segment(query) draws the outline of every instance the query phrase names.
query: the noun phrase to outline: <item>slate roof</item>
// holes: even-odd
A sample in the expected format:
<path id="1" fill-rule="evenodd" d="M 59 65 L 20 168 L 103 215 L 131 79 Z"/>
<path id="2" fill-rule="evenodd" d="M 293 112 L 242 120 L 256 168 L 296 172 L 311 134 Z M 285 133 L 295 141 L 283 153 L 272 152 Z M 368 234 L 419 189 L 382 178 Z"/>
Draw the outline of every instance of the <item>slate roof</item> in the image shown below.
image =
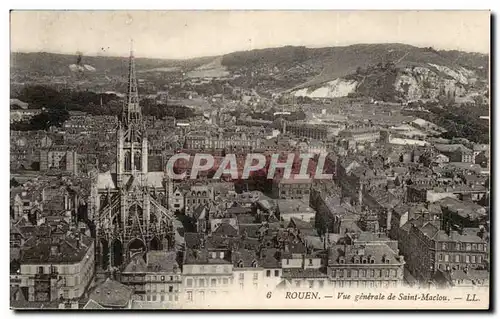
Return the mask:
<path id="1" fill-rule="evenodd" d="M 22 249 L 21 258 L 21 262 L 24 264 L 54 264 L 75 263 L 81 261 L 86 254 L 89 248 L 94 242 L 93 238 L 88 237 L 80 233 L 80 242 L 78 247 L 77 239 L 69 236 L 65 236 L 61 238 L 54 238 L 54 234 L 52 238 L 42 237 L 37 237 L 32 239 L 36 241 L 36 245 L 26 245 Z M 53 251 L 52 247 L 57 246 L 57 250 Z"/>
<path id="2" fill-rule="evenodd" d="M 215 235 L 219 235 L 231 237 L 236 237 L 238 234 L 238 232 L 234 227 L 227 223 L 223 223 L 219 225 L 219 227 L 211 234 Z"/>
<path id="3" fill-rule="evenodd" d="M 123 284 L 108 278 L 108 279 L 95 287 L 89 296 L 89 301 L 92 300 L 101 306 L 105 308 L 123 308 L 127 306 L 132 297 L 133 293 L 133 289 Z"/>

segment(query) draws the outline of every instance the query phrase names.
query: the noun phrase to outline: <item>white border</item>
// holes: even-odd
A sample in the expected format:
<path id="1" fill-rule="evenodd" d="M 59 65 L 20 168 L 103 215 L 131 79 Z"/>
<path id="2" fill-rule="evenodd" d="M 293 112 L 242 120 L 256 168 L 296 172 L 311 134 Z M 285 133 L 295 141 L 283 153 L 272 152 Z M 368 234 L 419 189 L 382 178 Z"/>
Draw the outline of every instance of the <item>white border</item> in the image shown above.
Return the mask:
<path id="1" fill-rule="evenodd" d="M 0 72 L 4 84 L 0 87 L 3 116 L 0 116 L 2 132 L 0 136 L 0 142 L 4 155 L 0 157 L 2 170 L 6 177 L 1 185 L 0 197 L 4 213 L 3 220 L 0 224 L 3 229 L 4 238 L 1 242 L 2 255 L 6 257 L 9 253 L 8 238 L 9 230 L 9 223 L 7 223 L 9 195 L 8 189 L 9 163 L 8 155 L 9 145 L 9 116 L 7 102 L 9 95 L 9 9 L 75 9 L 79 10 L 92 9 L 197 9 L 259 9 L 318 10 L 325 9 L 345 10 L 349 9 L 366 10 L 372 9 L 383 10 L 407 9 L 434 10 L 459 9 L 468 10 L 490 9 L 498 14 L 500 12 L 498 0 L 465 0 L 443 1 L 428 0 L 410 1 L 359 1 L 354 0 L 342 1 L 301 0 L 275 1 L 263 0 L 241 1 L 218 0 L 206 1 L 185 0 L 166 4 L 165 1 L 114 1 L 114 3 L 104 3 L 98 0 L 89 0 L 70 3 L 69 1 L 25 1 L 5 0 L 0 3 L 1 8 L 0 39 L 4 47 L 1 51 L 2 57 L 0 65 Z M 7 276 L 9 265 L 5 257 L 5 262 L 1 264 L 1 292 L 0 303 L 9 318 L 14 316 L 14 312 L 9 310 L 9 285 Z M 223 315 L 236 316 L 245 315 L 262 317 L 273 316 L 308 315 L 338 316 L 342 313 L 227 313 Z M 188 315 L 184 313 L 159 313 L 148 313 L 146 315 L 179 317 Z M 383 317 L 390 315 L 407 315 L 399 313 L 370 313 L 369 316 Z M 117 313 L 107 312 L 93 315 L 117 317 L 121 316 L 124 312 Z M 461 314 L 453 313 L 439 313 L 438 316 L 456 316 Z M 40 313 L 25 313 L 24 317 L 35 317 Z M 500 123 L 496 121 L 500 117 L 498 110 L 492 123 Z M 71 317 L 73 313 L 63 313 L 56 316 Z M 498 188 L 498 184 L 493 195 L 500 199 Z M 360 317 L 365 313 L 349 314 L 349 316 Z M 190 314 L 197 316 L 207 315 L 203 314 Z M 495 90 L 498 84 L 490 89 Z M 498 247 L 496 239 L 494 247 Z M 498 64 L 494 71 L 498 71 Z M 465 312 L 465 316 L 472 315 Z M 498 281 L 498 272 L 495 277 Z M 89 315 L 80 313 L 76 315 Z M 418 316 L 426 316 L 425 313 Z M 497 153 L 494 158 L 498 158 Z"/>

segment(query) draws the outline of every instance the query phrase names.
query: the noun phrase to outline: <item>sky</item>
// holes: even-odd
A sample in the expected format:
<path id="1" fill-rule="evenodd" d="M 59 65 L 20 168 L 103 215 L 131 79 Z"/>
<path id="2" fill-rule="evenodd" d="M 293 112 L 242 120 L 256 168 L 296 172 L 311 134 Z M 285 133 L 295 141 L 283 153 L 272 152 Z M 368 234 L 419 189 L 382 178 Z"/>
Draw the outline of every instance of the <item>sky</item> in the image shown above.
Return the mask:
<path id="1" fill-rule="evenodd" d="M 11 11 L 11 51 L 30 52 L 48 52 L 91 55 L 127 56 L 130 49 L 130 40 L 133 39 L 135 56 L 140 57 L 179 59 L 223 54 L 237 51 L 294 45 L 313 47 L 342 46 L 359 43 L 403 43 L 423 47 L 431 46 L 436 49 L 457 50 L 472 52 L 490 53 L 490 13 L 486 11 Z"/>

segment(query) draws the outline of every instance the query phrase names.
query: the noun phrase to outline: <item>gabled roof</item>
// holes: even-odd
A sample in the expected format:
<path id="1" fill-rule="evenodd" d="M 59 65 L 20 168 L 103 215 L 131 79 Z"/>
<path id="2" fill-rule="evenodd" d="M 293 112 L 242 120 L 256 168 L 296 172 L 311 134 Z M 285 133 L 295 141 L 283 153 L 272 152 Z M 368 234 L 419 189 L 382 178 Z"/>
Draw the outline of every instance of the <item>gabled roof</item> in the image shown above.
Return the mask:
<path id="1" fill-rule="evenodd" d="M 133 289 L 125 285 L 113 280 L 109 278 L 102 283 L 96 286 L 90 294 L 89 298 L 94 301 L 98 304 L 103 307 L 118 308 L 123 308 L 127 306 L 132 297 L 133 293 Z"/>
<path id="2" fill-rule="evenodd" d="M 231 237 L 236 237 L 238 234 L 237 230 L 234 227 L 227 223 L 223 223 L 219 225 L 219 227 L 212 233 L 215 235 L 219 235 Z"/>
<path id="3" fill-rule="evenodd" d="M 112 174 L 110 173 L 112 172 L 108 171 L 104 173 L 99 173 L 97 179 L 97 188 L 100 189 L 108 189 L 106 188 L 115 189 L 116 187 L 116 182 L 115 184 L 116 178 L 116 174 Z"/>
<path id="4" fill-rule="evenodd" d="M 93 310 L 101 309 L 105 309 L 105 308 L 95 301 L 91 299 L 89 299 L 87 303 L 84 305 L 83 309 L 88 309 L 90 310 L 95 309 Z"/>

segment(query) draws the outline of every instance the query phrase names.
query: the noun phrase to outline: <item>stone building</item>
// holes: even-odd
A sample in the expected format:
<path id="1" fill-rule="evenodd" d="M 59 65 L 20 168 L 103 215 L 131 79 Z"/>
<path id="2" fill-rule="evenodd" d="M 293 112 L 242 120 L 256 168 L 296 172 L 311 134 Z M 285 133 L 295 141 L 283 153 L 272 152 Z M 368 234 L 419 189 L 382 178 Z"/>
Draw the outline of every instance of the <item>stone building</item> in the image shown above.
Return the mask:
<path id="1" fill-rule="evenodd" d="M 343 245 L 335 245 L 329 248 L 328 263 L 327 271 L 331 284 L 334 288 L 380 288 L 397 287 L 403 284 L 404 267 L 405 263 L 404 257 L 399 255 L 385 243 L 368 243 L 364 244 L 350 243 Z"/>
<path id="2" fill-rule="evenodd" d="M 49 229 L 41 235 L 34 236 L 25 242 L 21 250 L 20 264 L 21 288 L 26 290 L 27 300 L 45 302 L 58 300 L 66 302 L 76 301 L 84 295 L 94 277 L 94 239 L 78 233 L 72 233 L 68 235 L 67 231 L 59 227 L 53 230 Z"/>
<path id="3" fill-rule="evenodd" d="M 175 304 L 179 301 L 179 297 L 181 293 L 181 271 L 176 259 L 177 255 L 175 251 L 150 251 L 145 254 L 136 254 L 120 275 L 120 282 L 132 288 L 134 292 L 133 300 L 160 302 L 170 306 Z"/>

